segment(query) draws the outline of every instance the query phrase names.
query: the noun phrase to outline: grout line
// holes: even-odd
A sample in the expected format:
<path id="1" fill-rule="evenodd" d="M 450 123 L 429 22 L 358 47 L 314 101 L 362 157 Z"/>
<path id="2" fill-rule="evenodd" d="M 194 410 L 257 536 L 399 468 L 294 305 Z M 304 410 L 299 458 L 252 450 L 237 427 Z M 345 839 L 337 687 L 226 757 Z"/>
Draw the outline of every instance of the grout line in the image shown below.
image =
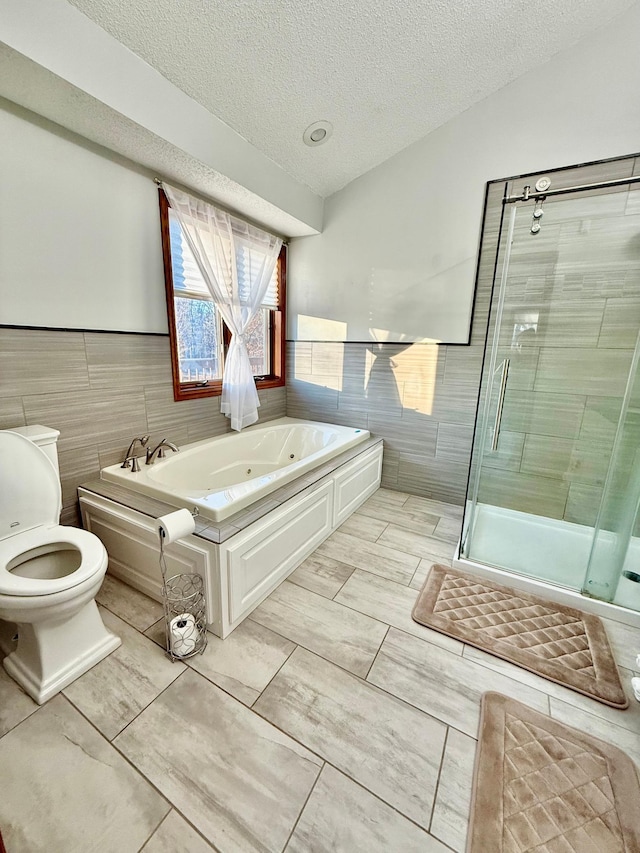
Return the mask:
<path id="1" fill-rule="evenodd" d="M 14 682 L 20 691 L 35 704 L 35 708 L 3 733 L 0 737 L 0 741 L 9 734 L 29 719 L 40 710 L 46 707 L 50 699 L 44 705 L 39 705 L 25 692 L 21 686 Z M 13 679 L 11 679 L 12 683 Z"/>
<path id="2" fill-rule="evenodd" d="M 375 663 L 381 650 L 383 645 L 390 630 L 390 626 L 389 626 L 380 644 L 363 680 L 368 683 L 367 679 L 369 674 Z"/>
<path id="3" fill-rule="evenodd" d="M 447 726 L 441 755 L 434 792 L 434 796 L 429 821 L 429 832 L 431 835 L 431 829 L 433 821 L 442 771 L 444 763 L 445 757 L 449 734 L 449 726 Z"/>
<path id="4" fill-rule="evenodd" d="M 352 571 L 342 584 L 341 584 L 339 588 L 329 600 L 335 601 L 336 597 L 340 594 L 357 569 L 354 567 L 352 567 Z"/>
<path id="5" fill-rule="evenodd" d="M 84 331 L 82 333 L 82 341 L 85 359 L 85 363 L 87 383 L 87 391 L 97 390 L 92 387 L 91 379 L 91 374 L 89 368 L 89 358 L 88 354 L 86 336 L 88 332 Z"/>
<path id="6" fill-rule="evenodd" d="M 327 763 L 323 761 L 315 780 L 304 802 L 282 849 L 283 853 L 285 852 L 289 844 L 297 826 L 316 787 L 326 764 Z"/>
<path id="7" fill-rule="evenodd" d="M 143 853 L 142 852 L 153 836 L 167 819 L 171 813 L 172 809 L 171 807 L 168 812 L 164 815 L 160 821 L 147 837 L 139 849 L 139 853 Z"/>
<path id="8" fill-rule="evenodd" d="M 263 694 L 271 684 L 291 657 L 298 647 L 298 644 L 297 644 L 285 637 L 284 638 L 289 642 L 293 643 L 294 647 L 274 673 L 265 686 L 258 692 L 258 696 L 254 699 L 250 706 L 246 706 L 253 711 L 253 707 L 257 701 L 261 698 Z M 276 636 L 282 636 L 281 634 Z M 256 622 L 255 624 L 260 624 Z"/>

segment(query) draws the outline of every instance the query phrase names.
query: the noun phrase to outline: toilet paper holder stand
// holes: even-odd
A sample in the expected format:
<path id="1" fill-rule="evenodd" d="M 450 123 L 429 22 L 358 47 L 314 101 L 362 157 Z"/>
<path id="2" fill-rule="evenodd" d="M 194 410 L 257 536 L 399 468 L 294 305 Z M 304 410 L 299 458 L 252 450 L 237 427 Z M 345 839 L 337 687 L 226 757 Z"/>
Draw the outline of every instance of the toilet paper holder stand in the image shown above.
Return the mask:
<path id="1" fill-rule="evenodd" d="M 160 566 L 162 577 L 162 594 L 165 623 L 166 654 L 172 661 L 181 660 L 203 653 L 207 645 L 206 601 L 203 578 L 198 574 L 181 573 L 168 577 L 164 545 L 164 537 L 160 533 Z M 191 514 L 195 517 L 199 514 L 196 508 Z"/>

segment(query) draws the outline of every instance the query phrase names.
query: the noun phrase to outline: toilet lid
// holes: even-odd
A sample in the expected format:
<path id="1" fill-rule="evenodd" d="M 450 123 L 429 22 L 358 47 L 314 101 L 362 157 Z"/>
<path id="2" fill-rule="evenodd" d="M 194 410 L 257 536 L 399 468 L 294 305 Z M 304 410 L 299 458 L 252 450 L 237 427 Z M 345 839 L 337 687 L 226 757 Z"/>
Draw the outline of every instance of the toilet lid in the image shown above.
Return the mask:
<path id="1" fill-rule="evenodd" d="M 5 430 L 0 432 L 0 540 L 25 530 L 45 524 L 58 524 L 61 508 L 61 490 L 58 474 L 49 458 L 38 446 L 20 434 Z"/>

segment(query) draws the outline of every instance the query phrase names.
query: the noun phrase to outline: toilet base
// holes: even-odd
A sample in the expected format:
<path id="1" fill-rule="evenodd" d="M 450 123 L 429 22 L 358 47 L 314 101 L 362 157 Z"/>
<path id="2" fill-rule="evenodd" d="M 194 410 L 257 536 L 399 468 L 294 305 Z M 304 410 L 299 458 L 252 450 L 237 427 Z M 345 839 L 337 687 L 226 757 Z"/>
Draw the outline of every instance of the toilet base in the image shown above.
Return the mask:
<path id="1" fill-rule="evenodd" d="M 4 670 L 39 704 L 43 704 L 120 646 L 121 640 L 105 628 L 95 602 L 91 600 L 71 617 L 54 622 L 18 623 L 18 646 L 3 660 Z"/>

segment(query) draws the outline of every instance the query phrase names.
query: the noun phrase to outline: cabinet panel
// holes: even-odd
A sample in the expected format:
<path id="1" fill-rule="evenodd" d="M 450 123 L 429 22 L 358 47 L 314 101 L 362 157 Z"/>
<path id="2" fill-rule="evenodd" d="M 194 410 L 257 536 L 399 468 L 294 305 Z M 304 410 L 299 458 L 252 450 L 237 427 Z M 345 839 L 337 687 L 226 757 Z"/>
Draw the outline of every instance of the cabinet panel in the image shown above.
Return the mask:
<path id="1" fill-rule="evenodd" d="M 231 540 L 233 544 L 226 548 L 226 565 L 228 573 L 230 617 L 232 623 L 254 606 L 312 552 L 332 531 L 332 512 L 333 482 L 328 482 L 303 499 L 270 514 L 269 522 Z"/>
<path id="2" fill-rule="evenodd" d="M 98 499 L 80 497 L 80 506 L 84 528 L 95 534 L 103 543 L 108 553 L 108 572 L 158 601 L 162 601 L 162 576 L 159 563 L 159 545 L 157 533 L 151 520 L 127 508 L 121 512 L 114 512 L 113 505 L 101 506 Z M 199 541 L 193 537 L 186 537 L 166 547 L 164 551 L 168 577 L 178 574 L 199 574 L 204 580 L 208 622 L 215 625 L 219 620 L 219 607 L 211 580 L 216 561 L 206 541 L 201 548 L 194 544 Z"/>
<path id="3" fill-rule="evenodd" d="M 334 527 L 340 525 L 365 500 L 378 489 L 381 477 L 382 457 L 382 447 L 375 449 L 364 457 L 356 460 L 339 471 L 335 477 L 334 512 Z"/>

